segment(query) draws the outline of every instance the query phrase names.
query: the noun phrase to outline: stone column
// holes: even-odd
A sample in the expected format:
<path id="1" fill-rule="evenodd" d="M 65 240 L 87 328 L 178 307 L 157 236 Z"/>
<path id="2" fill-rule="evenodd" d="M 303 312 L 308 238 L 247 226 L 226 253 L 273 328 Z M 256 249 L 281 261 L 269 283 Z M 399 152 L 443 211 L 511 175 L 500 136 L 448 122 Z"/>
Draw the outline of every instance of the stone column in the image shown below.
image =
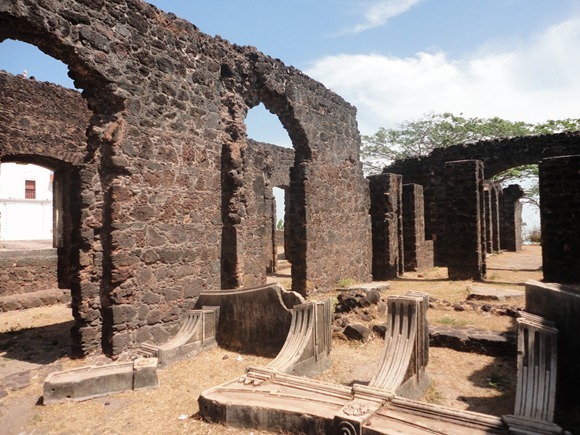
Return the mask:
<path id="1" fill-rule="evenodd" d="M 394 278 L 402 274 L 404 261 L 403 256 L 402 203 L 402 175 L 384 173 L 369 177 L 371 204 L 370 211 L 372 227 L 372 270 L 373 280 L 384 280 Z"/>
<path id="2" fill-rule="evenodd" d="M 464 160 L 445 163 L 446 211 L 446 224 L 447 260 L 449 278 L 458 280 L 469 279 L 480 280 L 485 277 L 485 254 L 483 250 L 484 232 L 482 223 L 483 209 L 483 163 L 478 160 Z"/>
<path id="3" fill-rule="evenodd" d="M 270 264 L 268 268 L 268 273 L 275 273 L 277 270 L 277 219 L 276 200 L 272 191 L 272 195 L 270 199 L 270 217 L 271 239 L 271 256 Z"/>
<path id="4" fill-rule="evenodd" d="M 580 155 L 544 159 L 539 165 L 540 183 L 540 207 L 543 266 L 544 280 L 548 282 L 575 283 L 580 283 Z"/>
<path id="5" fill-rule="evenodd" d="M 404 271 L 423 271 L 433 267 L 433 241 L 429 240 L 425 241 L 425 226 L 423 186 L 416 184 L 404 184 L 402 195 L 403 213 L 402 211 L 403 221 L 404 261 Z"/>
<path id="6" fill-rule="evenodd" d="M 499 252 L 501 248 L 501 231 L 500 208 L 501 201 L 502 195 L 501 196 L 502 191 L 501 184 L 497 182 L 490 183 L 491 203 L 492 239 L 491 242 L 493 252 Z"/>
<path id="7" fill-rule="evenodd" d="M 493 226 L 492 203 L 492 196 L 491 191 L 492 189 L 490 183 L 484 183 L 484 212 L 485 240 L 485 247 L 484 251 L 490 255 L 493 251 Z"/>
<path id="8" fill-rule="evenodd" d="M 520 200 L 524 195 L 523 189 L 518 184 L 513 184 L 503 189 L 501 241 L 501 247 L 506 250 L 516 252 L 521 250 L 522 244 L 521 232 L 522 218 L 522 206 Z"/>
<path id="9" fill-rule="evenodd" d="M 307 231 L 305 194 L 305 180 L 309 174 L 309 166 L 306 162 L 302 162 L 291 168 L 290 187 L 285 198 L 285 249 L 286 257 L 291 264 L 292 286 L 292 290 L 306 296 L 308 284 L 307 263 Z"/>
<path id="10" fill-rule="evenodd" d="M 58 278 L 59 288 L 70 288 L 72 284 L 77 267 L 75 263 L 75 259 L 78 255 L 78 242 L 75 238 L 79 228 L 79 222 L 73 218 L 76 211 L 80 210 L 81 205 L 80 202 L 79 184 L 80 185 L 78 169 L 74 168 L 72 169 L 58 169 L 54 172 L 53 195 L 53 246 L 57 249 L 58 255 Z"/>

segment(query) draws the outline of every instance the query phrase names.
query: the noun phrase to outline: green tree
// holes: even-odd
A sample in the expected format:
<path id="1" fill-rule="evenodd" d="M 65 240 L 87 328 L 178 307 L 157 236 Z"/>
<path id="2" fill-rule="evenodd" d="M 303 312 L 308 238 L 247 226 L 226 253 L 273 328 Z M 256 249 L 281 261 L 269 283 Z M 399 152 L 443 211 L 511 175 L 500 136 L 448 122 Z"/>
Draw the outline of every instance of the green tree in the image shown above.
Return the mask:
<path id="1" fill-rule="evenodd" d="M 395 128 L 381 128 L 372 135 L 363 135 L 362 140 L 361 156 L 366 173 L 371 174 L 381 172 L 384 166 L 395 160 L 419 156 L 426 156 L 436 149 L 458 144 L 473 143 L 478 141 L 544 134 L 552 134 L 568 131 L 575 131 L 580 130 L 580 119 L 550 120 L 544 123 L 536 124 L 508 121 L 498 117 L 490 118 L 468 118 L 450 113 L 430 113 L 417 120 L 403 122 Z M 525 200 L 533 204 L 538 205 L 537 165 L 526 165 L 509 170 L 497 175 L 494 179 L 503 183 L 520 179 L 537 179 L 527 191 Z"/>

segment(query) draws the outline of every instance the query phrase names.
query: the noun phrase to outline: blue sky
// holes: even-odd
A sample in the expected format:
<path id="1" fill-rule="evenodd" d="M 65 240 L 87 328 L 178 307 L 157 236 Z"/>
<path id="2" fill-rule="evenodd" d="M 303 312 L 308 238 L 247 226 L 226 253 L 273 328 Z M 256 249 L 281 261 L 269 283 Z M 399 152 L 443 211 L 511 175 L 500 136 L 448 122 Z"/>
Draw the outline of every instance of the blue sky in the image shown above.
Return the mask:
<path id="1" fill-rule="evenodd" d="M 298 68 L 321 82 L 357 107 L 359 128 L 362 134 L 372 134 L 380 127 L 393 127 L 406 120 L 416 119 L 429 112 L 450 112 L 483 117 L 499 116 L 507 119 L 540 122 L 550 119 L 580 118 L 580 55 L 580 2 L 573 0 L 224 0 L 152 0 L 154 5 L 188 20 L 210 35 L 219 35 L 233 43 L 255 46 L 261 51 Z M 66 66 L 46 58 L 37 49 L 7 40 L 0 45 L 0 68 L 16 74 L 26 70 L 38 79 L 73 86 L 66 76 Z M 289 139 L 276 118 L 260 108 L 255 108 L 247 115 L 248 135 L 256 139 L 289 146 Z"/>

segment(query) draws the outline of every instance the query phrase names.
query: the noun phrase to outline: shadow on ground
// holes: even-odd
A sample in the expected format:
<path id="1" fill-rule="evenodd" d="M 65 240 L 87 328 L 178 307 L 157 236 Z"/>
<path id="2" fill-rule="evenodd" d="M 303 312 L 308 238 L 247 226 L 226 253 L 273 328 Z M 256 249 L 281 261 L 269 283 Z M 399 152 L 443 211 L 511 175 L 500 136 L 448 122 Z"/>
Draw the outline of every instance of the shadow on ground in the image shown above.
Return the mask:
<path id="1" fill-rule="evenodd" d="M 488 388 L 496 390 L 498 396 L 492 397 L 467 397 L 463 396 L 459 398 L 468 405 L 468 410 L 476 412 L 483 412 L 495 415 L 499 415 L 512 414 L 514 411 L 517 380 L 517 366 L 516 349 L 514 349 L 513 355 L 503 355 L 495 357 L 493 361 L 481 369 L 475 371 L 467 378 L 475 385 L 482 388 Z M 512 318 L 512 324 L 510 330 L 517 331 L 517 322 L 515 318 Z"/>
<path id="2" fill-rule="evenodd" d="M 20 329 L 0 333 L 0 355 L 5 359 L 18 360 L 41 365 L 49 364 L 70 353 L 71 345 L 70 330 L 74 324 L 73 320 L 41 327 Z"/>

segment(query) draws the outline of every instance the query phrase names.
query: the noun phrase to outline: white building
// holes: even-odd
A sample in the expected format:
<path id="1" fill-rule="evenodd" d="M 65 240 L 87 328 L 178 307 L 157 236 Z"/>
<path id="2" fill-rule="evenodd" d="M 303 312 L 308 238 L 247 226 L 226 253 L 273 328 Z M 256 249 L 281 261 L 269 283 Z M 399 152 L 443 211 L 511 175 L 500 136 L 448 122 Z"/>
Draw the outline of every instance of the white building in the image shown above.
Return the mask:
<path id="1" fill-rule="evenodd" d="M 31 164 L 1 163 L 0 168 L 0 241 L 17 240 L 51 240 L 53 236 L 53 172 L 40 166 Z"/>

